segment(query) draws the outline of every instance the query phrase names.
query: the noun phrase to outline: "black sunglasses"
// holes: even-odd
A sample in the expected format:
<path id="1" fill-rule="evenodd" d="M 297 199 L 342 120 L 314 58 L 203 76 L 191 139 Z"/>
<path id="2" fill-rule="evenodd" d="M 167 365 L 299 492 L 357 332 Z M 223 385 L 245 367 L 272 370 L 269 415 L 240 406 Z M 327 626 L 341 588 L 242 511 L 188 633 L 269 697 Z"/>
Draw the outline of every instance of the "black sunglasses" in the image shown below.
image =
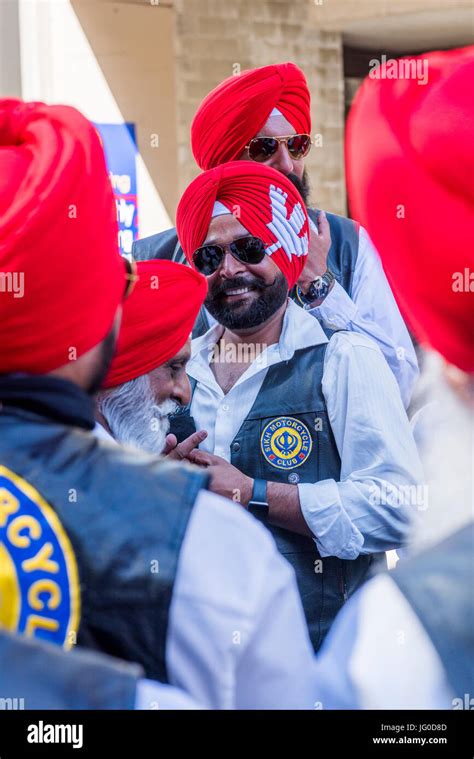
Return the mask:
<path id="1" fill-rule="evenodd" d="M 299 160 L 305 157 L 309 152 L 312 143 L 311 136 L 307 134 L 299 134 L 295 135 L 276 137 L 255 137 L 245 146 L 249 153 L 249 158 L 257 162 L 264 162 L 273 156 L 278 150 L 280 143 L 285 143 L 290 156 L 295 160 Z"/>
<path id="2" fill-rule="evenodd" d="M 196 249 L 193 254 L 192 258 L 194 266 L 198 271 L 206 276 L 209 276 L 216 272 L 224 258 L 227 248 L 233 257 L 245 264 L 255 265 L 261 263 L 265 256 L 265 251 L 266 245 L 260 238 L 253 236 L 245 236 L 235 240 L 229 244 L 225 246 L 214 244 L 205 245 Z"/>

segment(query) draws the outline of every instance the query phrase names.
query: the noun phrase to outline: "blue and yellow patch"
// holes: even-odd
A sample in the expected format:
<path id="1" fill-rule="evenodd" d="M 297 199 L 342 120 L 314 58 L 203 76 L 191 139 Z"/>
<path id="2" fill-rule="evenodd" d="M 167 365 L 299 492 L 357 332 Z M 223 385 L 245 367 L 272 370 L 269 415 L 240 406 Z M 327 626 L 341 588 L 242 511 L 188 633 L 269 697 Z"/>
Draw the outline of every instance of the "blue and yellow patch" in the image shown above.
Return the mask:
<path id="1" fill-rule="evenodd" d="M 38 638 L 70 648 L 75 641 L 80 617 L 80 597 L 77 566 L 71 544 L 55 512 L 32 486 L 4 466 L 0 466 L 0 627 L 32 637 Z"/>
<path id="2" fill-rule="evenodd" d="M 277 469 L 293 469 L 302 465 L 308 458 L 312 449 L 312 441 L 310 433 L 306 425 L 294 418 L 285 416 L 275 418 L 265 426 L 261 436 L 261 450 L 268 463 Z"/>

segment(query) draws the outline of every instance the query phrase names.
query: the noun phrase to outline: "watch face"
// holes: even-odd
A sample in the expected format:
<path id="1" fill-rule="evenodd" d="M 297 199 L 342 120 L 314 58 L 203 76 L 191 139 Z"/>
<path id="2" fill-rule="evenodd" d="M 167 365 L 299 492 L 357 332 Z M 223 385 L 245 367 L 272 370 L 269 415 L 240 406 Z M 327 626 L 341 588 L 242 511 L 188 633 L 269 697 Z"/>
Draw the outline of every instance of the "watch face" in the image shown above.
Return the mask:
<path id="1" fill-rule="evenodd" d="M 322 281 L 319 285 L 312 283 L 310 287 L 306 296 L 307 300 L 311 302 L 317 300 L 326 296 L 328 292 L 329 286 L 326 281 Z"/>

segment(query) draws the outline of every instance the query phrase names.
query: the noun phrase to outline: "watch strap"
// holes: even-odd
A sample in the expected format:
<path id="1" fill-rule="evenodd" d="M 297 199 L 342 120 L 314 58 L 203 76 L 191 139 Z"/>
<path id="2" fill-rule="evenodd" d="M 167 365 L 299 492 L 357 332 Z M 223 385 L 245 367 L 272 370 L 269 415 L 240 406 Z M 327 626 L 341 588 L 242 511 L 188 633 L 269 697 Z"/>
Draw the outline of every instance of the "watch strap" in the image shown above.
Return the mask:
<path id="1" fill-rule="evenodd" d="M 268 515 L 269 506 L 267 500 L 267 481 L 259 478 L 255 478 L 254 481 L 251 499 L 248 505 L 248 511 L 260 519 L 265 519 Z"/>

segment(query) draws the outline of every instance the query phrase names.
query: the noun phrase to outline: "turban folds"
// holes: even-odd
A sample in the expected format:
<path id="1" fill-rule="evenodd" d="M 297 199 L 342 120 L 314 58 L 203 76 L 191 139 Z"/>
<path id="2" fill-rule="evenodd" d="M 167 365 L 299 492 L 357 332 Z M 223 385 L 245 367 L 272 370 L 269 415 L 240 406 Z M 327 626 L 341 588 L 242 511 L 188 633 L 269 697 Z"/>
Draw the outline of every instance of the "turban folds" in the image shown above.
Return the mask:
<path id="1" fill-rule="evenodd" d="M 180 242 L 187 259 L 192 265 L 192 255 L 196 248 L 202 245 L 206 237 L 216 201 L 228 209 L 229 214 L 233 214 L 249 233 L 260 238 L 265 244 L 267 253 L 286 278 L 290 289 L 297 282 L 306 262 L 309 240 L 309 226 L 307 212 L 300 195 L 292 183 L 282 174 L 267 166 L 249 161 L 234 161 L 202 173 L 185 190 L 177 209 L 177 231 Z"/>
<path id="2" fill-rule="evenodd" d="M 0 374 L 18 372 L 37 374 L 49 372 L 80 356 L 101 342 L 110 330 L 125 287 L 124 265 L 118 251 L 116 213 L 112 191 L 99 138 L 93 126 L 74 108 L 3 99 L 0 105 Z"/>
<path id="3" fill-rule="evenodd" d="M 187 266 L 165 260 L 152 260 L 137 263 L 137 271 L 139 278 L 131 295 L 124 303 L 122 321 L 115 356 L 103 386 L 107 388 L 114 387 L 146 374 L 160 366 L 179 352 L 185 344 L 191 332 L 207 292 L 207 283 L 204 277 Z"/>
<path id="4" fill-rule="evenodd" d="M 421 85 L 416 78 L 392 78 L 366 79 L 356 97 L 348 122 L 346 149 L 347 176 L 352 215 L 366 226 L 377 247 L 401 308 L 419 339 L 430 344 L 450 362 L 467 372 L 474 372 L 474 352 L 472 348 L 473 300 L 465 270 L 474 270 L 474 101 L 472 95 L 474 76 L 474 47 L 431 53 L 417 58 L 429 78 Z"/>
<path id="5" fill-rule="evenodd" d="M 310 94 L 305 77 L 301 69 L 291 62 L 244 71 L 225 80 L 207 95 L 202 102 L 194 118 L 191 128 L 191 141 L 194 157 L 200 168 L 206 170 L 226 162 L 239 158 L 248 142 L 260 131 L 268 119 L 273 109 L 277 108 L 291 124 L 297 133 L 311 133 Z"/>

